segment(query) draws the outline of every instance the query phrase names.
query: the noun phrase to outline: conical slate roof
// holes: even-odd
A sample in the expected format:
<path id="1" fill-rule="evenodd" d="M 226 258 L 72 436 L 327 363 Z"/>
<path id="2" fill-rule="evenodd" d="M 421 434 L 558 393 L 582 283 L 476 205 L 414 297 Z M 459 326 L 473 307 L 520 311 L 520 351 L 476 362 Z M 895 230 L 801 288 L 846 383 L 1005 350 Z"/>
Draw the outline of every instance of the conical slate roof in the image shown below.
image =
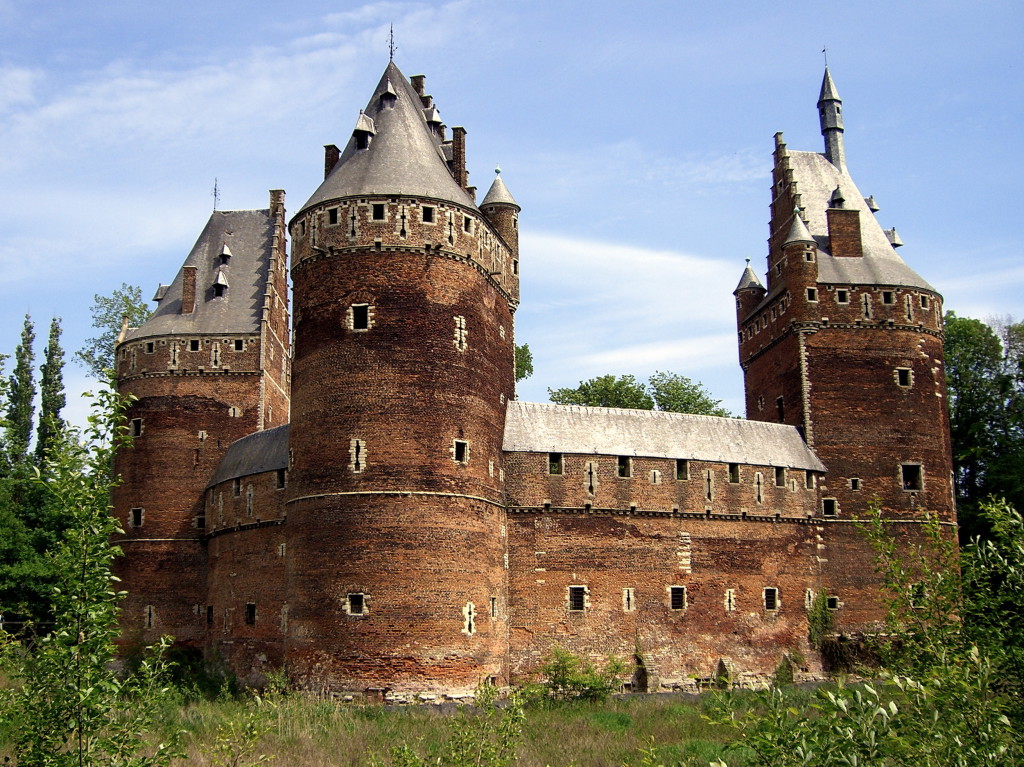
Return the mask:
<path id="1" fill-rule="evenodd" d="M 496 169 L 496 176 L 482 202 L 481 206 L 492 204 L 510 204 L 519 207 L 504 183 L 500 175 L 500 170 Z"/>
<path id="2" fill-rule="evenodd" d="M 734 294 L 746 289 L 754 289 L 764 291 L 765 289 L 759 279 L 750 266 L 750 260 L 747 259 L 746 267 L 736 288 Z"/>
<path id="3" fill-rule="evenodd" d="M 830 73 L 826 66 L 818 102 L 819 104 L 824 101 L 841 101 Z"/>
<path id="4" fill-rule="evenodd" d="M 807 243 L 814 244 L 814 239 L 810 234 L 798 211 L 794 213 L 794 219 L 786 239 L 783 244 L 784 246 L 797 243 Z"/>
<path id="5" fill-rule="evenodd" d="M 433 198 L 475 208 L 474 202 L 455 180 L 442 155 L 441 140 L 427 125 L 420 97 L 395 64 L 390 61 L 365 109 L 358 119 L 361 126 L 372 125 L 374 130 L 365 149 L 359 149 L 354 136 L 350 138 L 334 168 L 320 186 L 300 209 L 299 214 L 307 208 L 327 201 L 346 197 L 378 195 L 404 195 Z"/>

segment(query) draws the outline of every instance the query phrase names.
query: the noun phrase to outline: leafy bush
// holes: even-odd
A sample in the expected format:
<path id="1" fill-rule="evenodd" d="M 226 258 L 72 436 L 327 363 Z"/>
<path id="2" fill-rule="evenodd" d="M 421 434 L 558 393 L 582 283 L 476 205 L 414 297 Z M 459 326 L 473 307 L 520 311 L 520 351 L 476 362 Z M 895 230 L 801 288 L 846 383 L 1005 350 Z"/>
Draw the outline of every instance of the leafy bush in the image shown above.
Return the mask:
<path id="1" fill-rule="evenodd" d="M 556 646 L 539 668 L 541 678 L 540 682 L 529 685 L 524 689 L 529 701 L 539 703 L 562 702 L 583 700 L 590 701 L 603 701 L 621 687 L 621 677 L 628 671 L 624 660 L 610 655 L 602 668 L 592 662 Z"/>

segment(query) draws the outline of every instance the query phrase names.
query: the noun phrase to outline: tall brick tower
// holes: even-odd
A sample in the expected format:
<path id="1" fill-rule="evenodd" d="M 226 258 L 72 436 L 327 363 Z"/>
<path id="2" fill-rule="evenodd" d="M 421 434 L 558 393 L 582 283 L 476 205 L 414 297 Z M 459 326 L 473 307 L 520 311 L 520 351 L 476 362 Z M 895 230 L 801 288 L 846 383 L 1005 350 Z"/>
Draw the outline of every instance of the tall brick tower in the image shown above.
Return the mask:
<path id="1" fill-rule="evenodd" d="M 325 180 L 291 221 L 295 348 L 287 514 L 289 591 L 288 671 L 305 685 L 362 691 L 376 686 L 401 691 L 470 691 L 485 676 L 505 679 L 508 641 L 505 512 L 503 504 L 502 441 L 507 400 L 514 394 L 512 314 L 518 297 L 518 255 L 514 239 L 518 207 L 500 181 L 488 196 L 487 216 L 476 206 L 465 168 L 465 130 L 455 127 L 450 140 L 420 75 L 409 82 L 393 62 L 388 65 L 344 149 L 326 146 Z"/>
<path id="2" fill-rule="evenodd" d="M 822 586 L 849 595 L 857 607 L 843 613 L 843 622 L 860 623 L 878 619 L 875 579 L 862 541 L 846 522 L 861 517 L 874 500 L 908 537 L 927 511 L 946 524 L 955 527 L 947 405 L 943 365 L 941 296 L 895 253 L 901 243 L 894 230 L 883 230 L 875 218 L 877 204 L 861 194 L 847 171 L 843 141 L 842 103 L 827 68 L 818 103 L 825 153 L 790 151 L 777 133 L 775 146 L 766 289 L 748 267 L 736 291 L 740 357 L 745 376 L 747 417 L 751 419 L 784 422 L 798 427 L 829 471 L 820 481 Z"/>
<path id="3" fill-rule="evenodd" d="M 288 421 L 289 327 L 285 239 L 284 192 L 272 190 L 269 210 L 215 211 L 172 284 L 159 286 L 155 314 L 139 328 L 123 330 L 115 353 L 118 391 L 137 397 L 126 415 L 135 438 L 131 449 L 118 451 L 115 468 L 124 481 L 114 492 L 114 509 L 126 533 L 117 540 L 125 555 L 114 564 L 128 594 L 121 616 L 125 640 L 151 642 L 163 634 L 173 634 L 180 643 L 198 646 L 205 642 L 207 629 L 206 606 L 206 486 L 231 443 L 244 436 Z"/>

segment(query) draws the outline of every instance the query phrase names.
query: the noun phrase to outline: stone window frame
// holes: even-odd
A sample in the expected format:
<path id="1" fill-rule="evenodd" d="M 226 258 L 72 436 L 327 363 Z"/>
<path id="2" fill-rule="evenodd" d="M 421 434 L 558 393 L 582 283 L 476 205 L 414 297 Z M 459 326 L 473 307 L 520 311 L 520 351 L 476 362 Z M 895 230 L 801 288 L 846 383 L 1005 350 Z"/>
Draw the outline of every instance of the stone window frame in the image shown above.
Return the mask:
<path id="1" fill-rule="evenodd" d="M 849 305 L 849 290 L 844 288 L 836 289 L 836 303 L 842 305 Z"/>
<path id="2" fill-rule="evenodd" d="M 468 333 L 466 319 L 464 315 L 453 315 L 454 327 L 454 333 L 453 342 L 457 351 L 464 352 L 468 349 Z"/>
<path id="3" fill-rule="evenodd" d="M 366 468 L 367 463 L 366 460 L 366 444 L 364 440 L 357 438 L 350 439 L 350 459 L 349 468 L 354 474 L 362 473 Z"/>
<path id="4" fill-rule="evenodd" d="M 649 480 L 651 485 L 658 485 L 662 484 L 662 472 L 656 469 L 652 469 L 649 473 Z"/>
<path id="5" fill-rule="evenodd" d="M 806 290 L 807 303 L 818 303 L 818 293 L 817 288 L 813 287 L 807 287 Z"/>
<path id="6" fill-rule="evenodd" d="M 914 385 L 914 372 L 912 368 L 908 367 L 896 367 L 893 371 L 894 380 L 897 386 L 903 389 L 911 389 Z"/>
<path id="7" fill-rule="evenodd" d="M 736 609 L 736 600 L 735 589 L 729 588 L 724 591 L 723 605 L 726 612 L 734 612 Z"/>
<path id="8" fill-rule="evenodd" d="M 132 507 L 129 511 L 127 522 L 129 527 L 134 528 L 138 528 L 143 526 L 145 518 L 145 511 L 144 507 Z"/>
<path id="9" fill-rule="evenodd" d="M 630 479 L 633 475 L 633 460 L 631 456 L 625 456 L 621 455 L 617 457 L 617 463 L 616 476 L 621 479 Z"/>
<path id="10" fill-rule="evenodd" d="M 882 290 L 882 301 L 883 305 L 895 305 L 895 291 L 889 290 Z"/>
<path id="11" fill-rule="evenodd" d="M 623 612 L 636 612 L 636 606 L 635 587 L 624 587 L 622 590 L 622 608 Z"/>
<path id="12" fill-rule="evenodd" d="M 564 475 L 564 455 L 560 452 L 548 452 L 548 467 L 547 474 L 553 476 L 560 476 Z"/>
<path id="13" fill-rule="evenodd" d="M 340 209 L 338 206 L 334 206 L 325 210 L 326 220 L 327 218 L 326 224 L 329 226 L 335 226 L 339 225 L 341 220 L 340 213 Z"/>
<path id="14" fill-rule="evenodd" d="M 786 475 L 787 471 L 786 467 L 774 467 L 774 481 L 775 487 L 785 488 L 787 485 L 787 477 Z"/>
<path id="15" fill-rule="evenodd" d="M 817 487 L 817 480 L 816 473 L 812 470 L 806 470 L 805 475 L 805 480 L 804 484 L 806 490 L 815 490 Z"/>
<path id="16" fill-rule="evenodd" d="M 130 427 L 130 436 L 133 438 L 138 438 L 142 436 L 144 432 L 143 418 L 134 418 L 129 421 Z"/>
<path id="17" fill-rule="evenodd" d="M 346 593 L 344 604 L 344 610 L 346 614 L 351 617 L 363 617 L 369 614 L 369 604 L 368 593 L 365 591 L 352 591 Z"/>
<path id="18" fill-rule="evenodd" d="M 686 585 L 673 584 L 667 586 L 666 589 L 668 596 L 668 605 L 671 612 L 684 612 L 688 607 L 688 595 Z"/>
<path id="19" fill-rule="evenodd" d="M 462 632 L 468 636 L 472 636 L 477 632 L 476 625 L 477 612 L 474 602 L 470 601 L 465 604 L 462 611 L 463 617 L 463 625 Z"/>
<path id="20" fill-rule="evenodd" d="M 584 613 L 590 608 L 589 589 L 585 584 L 572 584 L 566 587 L 566 607 L 569 612 L 578 613 Z"/>
<path id="21" fill-rule="evenodd" d="M 860 492 L 862 483 L 860 477 L 850 477 L 848 480 L 848 485 L 850 490 L 854 492 Z"/>
<path id="22" fill-rule="evenodd" d="M 765 612 L 779 612 L 781 605 L 781 595 L 778 587 L 764 587 L 762 591 L 762 602 Z"/>
<path id="23" fill-rule="evenodd" d="M 387 203 L 370 203 L 371 208 L 370 211 L 370 221 L 387 221 Z"/>
<path id="24" fill-rule="evenodd" d="M 346 316 L 346 325 L 347 329 L 353 332 L 367 332 L 373 328 L 375 324 L 375 315 L 374 306 L 369 302 L 357 302 L 352 303 L 347 307 Z M 357 318 L 359 321 L 357 325 Z"/>
<path id="25" fill-rule="evenodd" d="M 908 461 L 900 463 L 899 477 L 900 483 L 904 492 L 922 492 L 924 488 L 924 468 L 921 462 Z"/>
<path id="26" fill-rule="evenodd" d="M 690 478 L 690 464 L 689 459 L 676 459 L 675 472 L 675 481 L 688 481 Z"/>
<path id="27" fill-rule="evenodd" d="M 826 600 L 826 609 L 833 611 L 837 611 L 842 607 L 842 603 L 837 595 L 827 595 Z"/>
<path id="28" fill-rule="evenodd" d="M 437 206 L 429 205 L 423 205 L 421 208 L 421 223 L 432 226 L 436 224 L 437 216 L 436 217 L 437 210 Z M 429 221 L 428 218 L 428 212 L 429 214 Z"/>
<path id="29" fill-rule="evenodd" d="M 740 464 L 735 462 L 730 462 L 728 465 L 728 482 L 731 484 L 739 484 L 741 481 L 741 473 Z"/>
<path id="30" fill-rule="evenodd" d="M 839 503 L 837 499 L 833 497 L 827 497 L 821 499 L 822 504 L 821 508 L 822 516 L 826 518 L 835 518 L 839 516 Z"/>
<path id="31" fill-rule="evenodd" d="M 471 446 L 469 440 L 456 438 L 452 442 L 452 446 L 450 449 L 451 457 L 454 462 L 464 466 L 468 465 L 470 461 Z"/>
<path id="32" fill-rule="evenodd" d="M 233 343 L 233 350 L 236 352 L 245 352 L 245 339 L 235 339 Z"/>

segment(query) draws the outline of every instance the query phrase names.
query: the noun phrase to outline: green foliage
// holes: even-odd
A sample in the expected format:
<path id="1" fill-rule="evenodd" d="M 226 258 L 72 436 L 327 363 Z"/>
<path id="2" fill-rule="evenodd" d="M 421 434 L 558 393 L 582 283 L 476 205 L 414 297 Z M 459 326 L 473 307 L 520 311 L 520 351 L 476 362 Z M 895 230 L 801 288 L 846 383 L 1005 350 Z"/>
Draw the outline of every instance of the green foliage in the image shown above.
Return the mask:
<path id="1" fill-rule="evenodd" d="M 40 396 L 40 413 L 35 450 L 37 463 L 43 463 L 52 442 L 63 430 L 64 423 L 60 413 L 66 404 L 63 377 L 64 353 L 60 344 L 61 328 L 59 318 L 52 318 L 44 363 L 41 367 Z"/>
<path id="2" fill-rule="evenodd" d="M 793 662 L 788 654 L 784 654 L 780 660 L 774 672 L 772 682 L 772 686 L 777 688 L 792 685 L 794 682 L 794 677 Z"/>
<path id="3" fill-rule="evenodd" d="M 264 738 L 274 729 L 278 722 L 278 711 L 284 695 L 284 681 L 282 676 L 274 676 L 263 694 L 251 693 L 244 706 L 235 710 L 233 715 L 227 717 L 218 725 L 213 743 L 208 752 L 211 767 L 255 767 L 273 760 L 275 756 L 260 752 L 259 747 Z"/>
<path id="4" fill-rule="evenodd" d="M 809 632 L 808 637 L 811 647 L 820 651 L 824 646 L 825 641 L 834 631 L 835 621 L 833 612 L 828 609 L 828 593 L 823 589 L 816 594 L 808 611 L 808 620 Z"/>
<path id="5" fill-rule="evenodd" d="M 730 413 L 722 407 L 719 400 L 714 400 L 702 384 L 679 374 L 659 371 L 650 377 L 646 385 L 631 375 L 617 376 L 605 375 L 581 382 L 577 388 L 548 389 L 551 401 L 559 404 L 669 411 L 728 417 Z"/>
<path id="6" fill-rule="evenodd" d="M 9 723 L 9 740 L 22 767 L 107 764 L 128 767 L 168 764 L 175 752 L 174 742 L 152 745 L 143 736 L 150 729 L 163 692 L 161 654 L 166 641 L 145 657 L 136 673 L 120 678 L 113 669 L 119 600 L 123 596 L 114 590 L 110 564 L 118 552 L 109 539 L 119 529 L 110 511 L 110 455 L 126 430 L 121 424 L 124 402 L 107 389 L 98 395 L 84 435 L 72 432 L 54 440 L 44 474 L 38 475 L 50 502 L 69 523 L 64 535 L 47 553 L 56 584 L 50 597 L 55 624 L 52 631 L 27 644 L 8 634 L 0 635 L 0 669 L 13 684 L 0 692 L 0 718 Z"/>
<path id="7" fill-rule="evenodd" d="M 15 353 L 15 365 L 9 380 L 7 392 L 6 421 L 6 446 L 9 465 L 16 465 L 25 461 L 32 432 L 35 390 L 33 378 L 34 352 L 33 347 L 35 336 L 31 318 L 26 314 L 19 344 Z"/>
<path id="8" fill-rule="evenodd" d="M 1024 508 L 1024 355 L 1024 323 L 1000 322 L 995 328 L 976 319 L 962 318 L 948 311 L 945 320 L 944 348 L 952 446 L 962 541 L 966 542 L 978 534 L 987 534 L 985 522 L 979 515 L 980 504 L 991 495 L 1005 497 L 1015 508 Z"/>
<path id="9" fill-rule="evenodd" d="M 117 340 L 126 319 L 129 327 L 138 327 L 150 317 L 151 313 L 139 287 L 123 283 L 120 289 L 115 289 L 110 296 L 94 295 L 94 303 L 91 309 L 93 319 L 92 326 L 100 331 L 98 335 L 87 340 L 84 346 L 76 354 L 76 358 L 98 379 L 103 380 L 109 371 L 114 369 L 115 361 L 114 357 Z"/>
<path id="10" fill-rule="evenodd" d="M 563 648 L 555 647 L 538 669 L 542 680 L 527 687 L 525 693 L 530 702 L 541 704 L 575 701 L 603 701 L 622 686 L 622 676 L 628 672 L 626 663 L 618 657 L 609 656 L 602 667 Z"/>
<path id="11" fill-rule="evenodd" d="M 483 685 L 477 689 L 475 711 L 463 707 L 452 725 L 450 736 L 444 744 L 427 755 L 420 754 L 406 743 L 391 749 L 390 764 L 396 767 L 425 767 L 436 765 L 440 767 L 507 767 L 515 762 L 517 749 L 521 741 L 524 713 L 522 701 L 518 693 L 514 693 L 499 707 L 495 688 Z M 383 764 L 375 757 L 370 764 L 377 766 Z"/>
<path id="12" fill-rule="evenodd" d="M 528 344 L 515 345 L 515 381 L 518 382 L 529 377 L 534 373 L 533 356 Z"/>

